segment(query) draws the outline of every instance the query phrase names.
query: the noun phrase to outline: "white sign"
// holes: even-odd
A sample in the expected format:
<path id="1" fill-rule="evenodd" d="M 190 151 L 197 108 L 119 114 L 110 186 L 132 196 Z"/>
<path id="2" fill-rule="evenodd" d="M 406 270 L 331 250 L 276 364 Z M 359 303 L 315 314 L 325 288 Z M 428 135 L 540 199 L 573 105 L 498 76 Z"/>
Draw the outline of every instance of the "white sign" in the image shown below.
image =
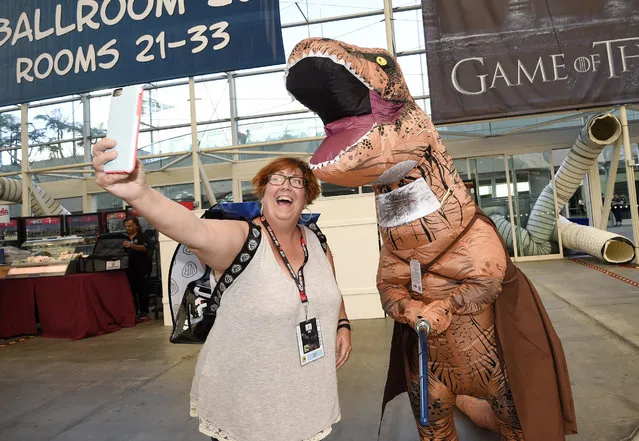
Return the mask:
<path id="1" fill-rule="evenodd" d="M 111 261 L 106 261 L 106 270 L 115 270 L 120 269 L 120 260 L 115 260 Z"/>
<path id="2" fill-rule="evenodd" d="M 9 207 L 8 205 L 0 205 L 0 224 L 7 224 L 10 222 Z"/>

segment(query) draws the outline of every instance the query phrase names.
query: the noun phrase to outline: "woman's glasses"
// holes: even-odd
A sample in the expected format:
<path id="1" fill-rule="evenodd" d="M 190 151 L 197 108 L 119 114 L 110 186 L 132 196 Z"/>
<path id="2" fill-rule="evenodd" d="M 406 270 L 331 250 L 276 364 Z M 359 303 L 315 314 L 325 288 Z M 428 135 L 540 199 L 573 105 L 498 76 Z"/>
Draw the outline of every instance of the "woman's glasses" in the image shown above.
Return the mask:
<path id="1" fill-rule="evenodd" d="M 296 176 L 287 176 L 280 174 L 273 174 L 268 177 L 268 182 L 274 185 L 279 186 L 283 185 L 287 179 L 292 187 L 300 189 L 305 189 L 306 179 Z"/>

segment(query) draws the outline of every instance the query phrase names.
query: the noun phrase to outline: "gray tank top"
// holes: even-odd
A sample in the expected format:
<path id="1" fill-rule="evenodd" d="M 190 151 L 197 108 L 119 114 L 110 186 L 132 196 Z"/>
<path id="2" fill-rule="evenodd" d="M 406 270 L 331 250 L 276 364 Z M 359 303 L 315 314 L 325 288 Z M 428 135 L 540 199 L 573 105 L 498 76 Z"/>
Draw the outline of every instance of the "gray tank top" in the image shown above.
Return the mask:
<path id="1" fill-rule="evenodd" d="M 341 295 L 328 260 L 315 234 L 304 226 L 309 256 L 304 272 L 308 302 L 308 317 L 319 319 L 325 356 L 302 367 L 299 357 L 296 328 L 306 318 L 295 281 L 279 265 L 269 243 L 268 234 L 264 231 L 256 254 L 245 270 L 223 294 L 214 325 L 200 352 L 191 389 L 191 415 L 199 417 L 199 430 L 206 435 L 225 441 L 319 441 L 330 433 L 332 425 L 340 419 L 335 362 L 335 343 L 337 322 L 341 303 Z"/>

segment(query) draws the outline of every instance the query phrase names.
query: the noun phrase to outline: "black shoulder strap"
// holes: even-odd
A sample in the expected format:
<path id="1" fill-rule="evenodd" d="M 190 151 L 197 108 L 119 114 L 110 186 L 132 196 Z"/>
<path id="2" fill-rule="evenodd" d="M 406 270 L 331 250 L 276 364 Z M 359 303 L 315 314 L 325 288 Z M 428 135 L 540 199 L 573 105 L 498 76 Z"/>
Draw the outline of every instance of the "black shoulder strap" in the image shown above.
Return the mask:
<path id="1" fill-rule="evenodd" d="M 260 227 L 251 221 L 246 220 L 249 225 L 247 238 L 242 248 L 235 258 L 231 265 L 224 271 L 217 282 L 206 308 L 206 313 L 215 314 L 220 304 L 221 297 L 224 292 L 247 267 L 255 255 L 259 246 L 261 240 L 262 232 Z"/>
<path id="2" fill-rule="evenodd" d="M 310 230 L 314 232 L 318 239 L 326 255 L 328 247 L 326 237 L 321 231 L 317 225 L 316 223 L 310 223 L 306 225 Z"/>

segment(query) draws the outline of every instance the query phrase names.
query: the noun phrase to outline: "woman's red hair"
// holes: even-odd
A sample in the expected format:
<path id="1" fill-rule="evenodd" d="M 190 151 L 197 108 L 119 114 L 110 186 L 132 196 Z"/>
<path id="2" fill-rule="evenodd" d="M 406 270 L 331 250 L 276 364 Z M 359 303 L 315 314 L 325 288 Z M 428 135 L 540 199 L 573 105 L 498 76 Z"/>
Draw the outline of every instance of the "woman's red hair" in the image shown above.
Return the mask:
<path id="1" fill-rule="evenodd" d="M 318 181 L 312 172 L 307 162 L 293 157 L 281 157 L 270 162 L 259 171 L 252 180 L 252 183 L 256 194 L 260 200 L 264 197 L 265 187 L 267 185 L 269 176 L 287 169 L 299 169 L 302 173 L 303 177 L 306 181 L 305 192 L 306 203 L 310 204 L 320 195 L 320 186 Z"/>

